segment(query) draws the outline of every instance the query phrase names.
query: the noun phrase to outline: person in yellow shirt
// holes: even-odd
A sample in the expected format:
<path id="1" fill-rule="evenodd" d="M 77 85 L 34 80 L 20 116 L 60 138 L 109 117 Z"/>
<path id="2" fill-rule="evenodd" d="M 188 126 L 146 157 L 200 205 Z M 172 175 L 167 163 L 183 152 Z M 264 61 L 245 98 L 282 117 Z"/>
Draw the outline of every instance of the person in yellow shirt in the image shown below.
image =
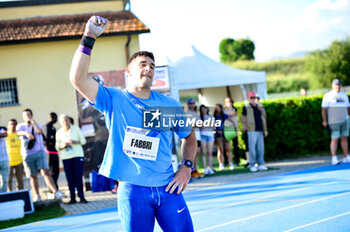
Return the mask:
<path id="1" fill-rule="evenodd" d="M 21 152 L 21 141 L 19 136 L 17 135 L 16 130 L 17 123 L 16 119 L 10 119 L 8 122 L 8 134 L 6 138 L 6 145 L 9 158 L 10 169 L 8 183 L 9 190 L 12 191 L 12 178 L 14 174 L 15 174 L 17 182 L 17 186 L 18 190 L 22 189 L 24 188 L 23 181 L 23 168 Z"/>

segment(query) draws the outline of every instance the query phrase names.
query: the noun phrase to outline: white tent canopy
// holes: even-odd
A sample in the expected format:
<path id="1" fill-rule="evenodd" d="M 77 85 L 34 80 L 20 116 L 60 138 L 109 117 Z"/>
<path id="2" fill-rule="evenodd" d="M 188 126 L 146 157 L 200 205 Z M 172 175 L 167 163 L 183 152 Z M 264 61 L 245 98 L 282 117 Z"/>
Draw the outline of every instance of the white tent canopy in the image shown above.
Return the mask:
<path id="1" fill-rule="evenodd" d="M 247 92 L 251 91 L 255 91 L 263 98 L 267 98 L 266 85 L 265 87 L 266 77 L 265 72 L 252 71 L 237 69 L 211 59 L 200 52 L 192 45 L 193 54 L 190 56 L 186 56 L 174 62 L 169 61 L 169 67 L 171 79 L 175 82 L 176 88 L 180 91 L 185 90 L 202 89 L 227 86 L 231 87 L 236 86 L 241 91 L 239 98 L 244 98 L 234 100 L 245 100 Z M 236 87 L 234 91 L 238 91 Z"/>

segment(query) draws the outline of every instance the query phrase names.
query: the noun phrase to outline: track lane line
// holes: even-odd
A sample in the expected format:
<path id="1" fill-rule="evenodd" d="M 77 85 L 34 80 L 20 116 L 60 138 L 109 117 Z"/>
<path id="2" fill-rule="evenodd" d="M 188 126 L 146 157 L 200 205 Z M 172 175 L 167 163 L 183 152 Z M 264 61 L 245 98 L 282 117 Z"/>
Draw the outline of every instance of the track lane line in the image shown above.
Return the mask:
<path id="1" fill-rule="evenodd" d="M 223 208 L 227 208 L 228 207 L 240 205 L 256 201 L 256 199 L 251 199 L 249 200 L 243 201 L 231 203 L 232 204 L 226 204 L 222 206 L 218 207 L 215 207 L 205 210 L 193 213 L 190 214 L 193 216 L 201 214 L 215 210 Z M 304 188 L 295 190 L 290 190 L 286 192 L 282 193 L 268 195 L 263 197 L 258 198 L 260 199 L 263 199 L 268 198 L 285 195 L 285 194 L 294 193 L 300 191 L 306 190 L 311 188 L 312 187 L 308 187 Z"/>
<path id="2" fill-rule="evenodd" d="M 69 227 L 65 227 L 64 229 L 61 228 L 57 230 L 49 230 L 52 232 L 65 230 L 66 231 L 72 229 L 76 229 L 80 227 L 86 227 L 86 226 L 98 223 L 104 222 L 115 219 L 119 219 L 119 215 L 117 216 L 113 216 L 108 218 L 96 220 L 97 221 L 90 221 L 89 223 L 83 224 L 77 224 Z"/>
<path id="3" fill-rule="evenodd" d="M 263 216 L 274 213 L 290 209 L 298 207 L 309 204 L 315 203 L 321 201 L 331 199 L 340 196 L 349 195 L 350 193 L 348 190 L 347 192 L 338 194 L 331 196 L 326 197 L 317 199 L 316 200 L 312 200 L 302 203 L 274 210 L 251 216 L 231 221 L 217 225 L 201 229 L 202 230 L 196 230 L 199 232 L 206 231 L 214 229 L 225 226 L 239 222 L 245 221 L 251 219 Z"/>
<path id="4" fill-rule="evenodd" d="M 337 215 L 331 217 L 325 218 L 321 220 L 317 221 L 307 224 L 297 227 L 284 231 L 285 232 L 289 232 L 304 228 L 309 226 L 323 222 L 337 218 L 343 216 L 350 214 L 350 211 L 348 211 L 348 212 Z"/>
<path id="5" fill-rule="evenodd" d="M 222 206 L 210 208 L 210 209 L 205 210 L 192 213 L 190 214 L 193 216 L 194 216 L 212 211 L 213 210 L 235 206 L 244 204 L 257 201 L 256 199 L 252 199 L 243 201 L 237 202 L 235 202 L 230 204 L 226 204 Z M 312 187 L 307 187 L 299 189 L 287 191 L 288 192 L 273 194 L 261 197 L 258 199 L 264 199 L 278 196 L 282 196 L 286 194 L 293 193 L 309 189 L 314 187 L 316 186 L 310 186 Z M 331 185 L 329 184 L 339 183 L 336 181 L 334 182 L 325 183 L 317 185 L 318 186 Z"/>

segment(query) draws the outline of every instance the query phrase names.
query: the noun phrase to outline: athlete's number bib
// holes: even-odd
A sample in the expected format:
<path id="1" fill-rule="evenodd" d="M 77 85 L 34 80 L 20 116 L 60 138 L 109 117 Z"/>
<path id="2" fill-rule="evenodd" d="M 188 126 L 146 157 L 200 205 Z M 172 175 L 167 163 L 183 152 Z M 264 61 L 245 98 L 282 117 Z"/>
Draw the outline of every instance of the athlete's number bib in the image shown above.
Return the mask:
<path id="1" fill-rule="evenodd" d="M 159 145 L 159 138 L 148 136 L 147 135 L 148 133 L 152 131 L 139 128 L 128 126 L 127 127 L 125 132 L 125 136 L 123 145 L 123 149 L 124 153 L 131 157 L 136 158 L 155 161 L 157 157 Z"/>

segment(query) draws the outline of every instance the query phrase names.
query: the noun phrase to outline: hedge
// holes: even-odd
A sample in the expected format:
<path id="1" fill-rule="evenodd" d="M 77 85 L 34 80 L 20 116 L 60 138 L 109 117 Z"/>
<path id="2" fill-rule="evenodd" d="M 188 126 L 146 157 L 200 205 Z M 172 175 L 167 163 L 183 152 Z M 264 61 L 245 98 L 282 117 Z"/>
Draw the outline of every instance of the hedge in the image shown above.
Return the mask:
<path id="1" fill-rule="evenodd" d="M 301 97 L 293 97 L 281 99 L 264 100 L 262 103 L 266 111 L 267 116 L 268 136 L 265 140 L 265 160 L 273 160 L 296 157 L 319 152 L 329 151 L 330 136 L 329 135 L 322 125 L 321 104 L 323 95 L 317 95 L 319 96 Z M 238 114 L 241 118 L 242 109 L 244 104 L 238 102 L 234 105 L 238 108 Z M 242 138 L 239 138 L 241 148 L 245 147 L 244 146 Z M 240 122 L 240 129 L 242 129 L 242 125 Z"/>

